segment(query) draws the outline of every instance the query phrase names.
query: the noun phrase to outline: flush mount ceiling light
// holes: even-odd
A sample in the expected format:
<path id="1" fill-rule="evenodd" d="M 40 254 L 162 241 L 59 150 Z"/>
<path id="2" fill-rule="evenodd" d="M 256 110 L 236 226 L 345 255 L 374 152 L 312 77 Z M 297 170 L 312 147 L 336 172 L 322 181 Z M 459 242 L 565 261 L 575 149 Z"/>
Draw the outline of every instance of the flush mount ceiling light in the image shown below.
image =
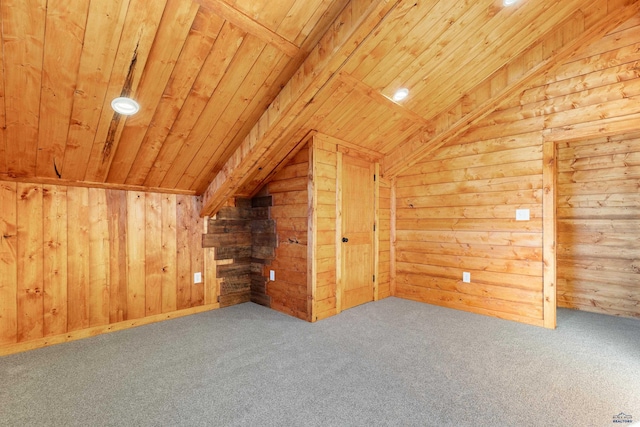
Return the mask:
<path id="1" fill-rule="evenodd" d="M 510 6 L 516 3 L 517 3 L 518 0 L 503 0 L 503 5 L 506 6 Z"/>
<path id="2" fill-rule="evenodd" d="M 398 102 L 403 100 L 408 96 L 409 92 L 409 90 L 405 88 L 400 88 L 394 93 L 393 98 L 392 96 L 393 101 Z"/>
<path id="3" fill-rule="evenodd" d="M 123 97 L 119 97 L 114 99 L 111 103 L 113 110 L 120 114 L 125 115 L 132 115 L 138 112 L 140 108 L 139 104 L 131 98 Z"/>

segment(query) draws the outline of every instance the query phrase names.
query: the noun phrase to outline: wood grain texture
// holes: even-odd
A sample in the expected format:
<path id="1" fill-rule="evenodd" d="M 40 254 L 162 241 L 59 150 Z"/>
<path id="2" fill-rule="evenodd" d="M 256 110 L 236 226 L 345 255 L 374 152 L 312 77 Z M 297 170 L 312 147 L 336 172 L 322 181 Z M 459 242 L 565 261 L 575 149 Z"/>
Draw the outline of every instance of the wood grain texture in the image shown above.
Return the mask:
<path id="1" fill-rule="evenodd" d="M 270 217 L 275 221 L 279 244 L 275 251 L 275 258 L 264 270 L 276 270 L 276 280 L 267 282 L 267 294 L 271 299 L 271 308 L 299 318 L 305 320 L 311 320 L 308 304 L 310 281 L 308 266 L 309 244 L 309 221 L 308 210 L 309 190 L 308 183 L 310 171 L 310 149 L 307 145 L 280 171 L 268 185 L 268 192 L 273 198 L 273 205 L 270 210 Z"/>
<path id="2" fill-rule="evenodd" d="M 17 320 L 18 316 L 17 307 L 18 278 L 17 263 L 17 184 L 0 182 L 0 204 L 2 208 L 0 216 L 0 232 L 2 237 L 0 249 L 0 272 L 2 279 L 0 283 L 0 343 L 5 344 L 11 344 L 17 342 Z"/>
<path id="3" fill-rule="evenodd" d="M 51 186 L 43 186 L 43 265 L 44 317 L 44 336 L 58 335 L 67 331 L 67 283 L 68 279 L 67 274 L 68 268 L 67 217 L 68 213 L 67 204 L 67 187 Z"/>
<path id="4" fill-rule="evenodd" d="M 628 317 L 640 317 L 640 291 L 637 264 L 640 253 L 636 248 L 639 237 L 638 228 L 633 225 L 638 217 L 639 200 L 632 170 L 635 158 L 640 151 L 640 140 L 635 134 L 617 135 L 608 142 L 600 139 L 558 143 L 558 160 L 557 173 L 558 179 L 570 175 L 572 186 L 559 187 L 556 197 L 558 209 L 557 213 L 558 269 L 558 306 Z M 601 193 L 590 191 L 588 186 L 580 186 L 586 182 L 598 182 Z M 622 183 L 630 181 L 632 189 Z M 556 141 L 546 143 L 555 146 Z M 606 169 L 606 175 L 599 174 Z"/>
<path id="5" fill-rule="evenodd" d="M 3 237 L 0 249 L 0 272 L 4 273 L 0 291 L 0 340 L 4 350 L 33 348 L 50 343 L 110 331 L 113 324 L 116 329 L 127 326 L 121 322 L 129 321 L 131 325 L 173 317 L 177 310 L 177 238 L 176 219 L 180 211 L 188 211 L 183 224 L 185 230 L 193 230 L 190 244 L 184 248 L 184 254 L 199 271 L 203 271 L 203 250 L 195 238 L 201 235 L 203 221 L 193 214 L 199 211 L 199 199 L 186 196 L 178 207 L 177 196 L 155 193 L 143 193 L 93 188 L 9 183 L 0 181 L 0 225 Z M 193 308 L 217 306 L 217 302 L 205 305 L 200 297 Z M 209 275 L 205 275 L 203 287 L 208 286 Z"/>

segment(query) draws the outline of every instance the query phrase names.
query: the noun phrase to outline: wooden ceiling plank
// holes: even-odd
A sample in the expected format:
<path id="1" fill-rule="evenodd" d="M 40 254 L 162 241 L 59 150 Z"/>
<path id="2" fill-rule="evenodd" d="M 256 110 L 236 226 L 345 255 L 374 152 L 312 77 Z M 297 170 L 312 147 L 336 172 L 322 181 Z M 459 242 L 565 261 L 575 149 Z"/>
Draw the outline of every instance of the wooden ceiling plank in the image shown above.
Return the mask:
<path id="1" fill-rule="evenodd" d="M 438 1 L 436 2 L 408 2 L 394 11 L 393 16 L 388 19 L 383 27 L 375 33 L 349 62 L 345 67 L 345 72 L 350 74 L 357 80 L 362 80 L 382 63 L 386 63 L 388 67 L 395 68 L 398 61 L 407 56 L 413 57 L 417 55 L 418 46 L 428 45 L 434 42 L 441 30 L 436 26 L 426 31 L 423 22 L 427 19 L 442 23 L 442 28 L 446 28 L 451 20 L 456 18 L 466 6 L 465 2 L 456 2 Z"/>
<path id="2" fill-rule="evenodd" d="M 297 0 L 281 0 L 277 2 L 264 2 L 262 8 L 252 18 L 257 21 L 270 30 L 287 40 L 292 42 L 295 39 L 287 37 L 278 29 L 287 16 Z M 291 16 L 295 19 L 299 19 L 299 16 Z M 302 26 L 300 22 L 297 23 L 298 27 Z M 312 4 L 308 5 L 312 8 Z"/>
<path id="3" fill-rule="evenodd" d="M 565 17 L 576 9 L 573 1 L 565 1 L 559 8 L 548 2 L 530 3 L 536 7 L 526 8 L 530 4 L 525 4 L 515 9 L 513 13 L 501 16 L 511 8 L 505 8 L 484 24 L 473 36 L 461 38 L 462 43 L 450 47 L 462 52 L 474 52 L 467 55 L 449 55 L 438 62 L 438 68 L 428 75 L 428 80 L 436 84 L 419 86 L 416 91 L 412 91 L 412 100 L 429 99 L 429 105 L 420 107 L 415 100 L 407 102 L 407 107 L 415 109 L 418 113 L 429 119 L 450 105 L 452 99 L 456 99 L 480 83 L 489 75 L 517 56 L 544 34 L 548 33 L 558 21 L 555 17 Z M 528 22 L 524 30 L 515 24 L 518 22 Z M 407 87 L 412 87 L 410 81 Z M 535 17 L 532 21 L 530 17 Z"/>
<path id="4" fill-rule="evenodd" d="M 149 58 L 143 72 L 136 98 L 142 109 L 135 115 L 128 118 L 116 149 L 110 150 L 113 154 L 108 159 L 104 159 L 100 168 L 93 174 L 88 174 L 94 181 L 125 182 L 164 92 L 182 51 L 199 7 L 196 3 L 186 2 L 179 0 L 168 0 L 159 28 L 149 54 Z M 109 176 L 104 176 L 107 171 Z"/>
<path id="5" fill-rule="evenodd" d="M 305 109 L 317 109 L 312 103 L 313 99 L 334 77 L 357 48 L 398 4 L 393 2 L 353 0 L 341 13 L 332 29 L 321 40 L 298 71 L 280 93 L 276 99 L 277 110 L 271 106 L 260 119 L 250 134 L 227 162 L 222 171 L 218 173 L 204 194 L 202 215 L 208 215 L 218 210 L 233 193 L 246 182 L 257 168 L 261 158 L 268 157 L 274 152 L 282 151 L 284 145 L 294 146 L 296 142 L 279 139 L 283 132 L 292 125 Z"/>
<path id="6" fill-rule="evenodd" d="M 379 126 L 389 121 L 396 121 L 394 113 L 376 103 L 370 102 L 366 110 L 362 110 L 357 121 L 346 128 L 343 128 L 340 134 L 340 139 L 353 143 L 364 148 L 372 149 L 376 142 L 382 142 L 377 138 L 372 139 L 366 144 L 364 135 L 377 135 Z"/>
<path id="7" fill-rule="evenodd" d="M 172 125 L 170 130 L 150 171 L 145 180 L 144 185 L 155 186 L 160 186 L 167 173 L 171 167 L 185 141 L 201 116 L 208 102 L 225 74 L 247 34 L 245 31 L 226 21 L 195 81 L 191 90 L 184 104 Z"/>
<path id="8" fill-rule="evenodd" d="M 367 112 L 371 107 L 375 108 L 375 103 L 362 102 L 368 100 L 361 94 L 354 90 L 349 98 L 345 99 L 323 123 L 317 129 L 321 131 L 325 129 L 330 131 L 328 134 L 343 140 L 342 135 L 363 118 L 361 117 L 366 117 Z"/>
<path id="9" fill-rule="evenodd" d="M 316 11 L 314 15 L 309 18 L 305 26 L 303 27 L 295 40 L 296 44 L 300 45 L 303 50 L 307 53 L 317 44 L 321 36 L 325 34 L 328 29 L 338 15 L 348 4 L 349 0 L 322 0 L 322 5 Z M 306 0 L 298 0 L 298 3 L 304 8 L 306 4 Z"/>
<path id="10" fill-rule="evenodd" d="M 297 45 L 301 45 L 324 13 L 328 10 L 332 3 L 330 0 L 295 0 L 295 1 L 286 15 L 282 20 L 276 30 L 276 32 Z M 311 26 L 308 25 L 312 22 Z"/>
<path id="11" fill-rule="evenodd" d="M 339 0 L 335 1 L 323 0 L 329 3 L 328 7 L 316 13 L 301 32 L 301 36 L 296 40 L 296 44 L 302 43 L 298 55 L 288 62 L 265 96 L 260 99 L 254 98 L 251 103 L 259 102 L 253 111 L 263 113 L 290 79 L 307 57 L 309 53 L 318 43 L 321 37 L 326 33 L 338 14 L 343 10 L 348 0 Z M 259 114 L 248 120 L 236 131 L 237 125 L 232 129 L 231 134 L 235 135 L 229 143 L 225 142 L 226 147 L 219 159 L 226 161 L 232 152 L 231 147 L 237 147 L 243 141 L 259 118 Z M 222 164 L 213 163 L 213 168 L 209 170 L 203 170 L 194 185 L 199 194 L 204 192 Z M 299 0 L 299 3 L 306 4 L 306 0 Z M 289 13 L 294 13 L 292 9 Z"/>
<path id="12" fill-rule="evenodd" d="M 224 20 L 206 9 L 200 8 L 185 44 L 151 122 L 133 162 L 126 179 L 126 184 L 137 185 L 143 185 L 150 171 L 160 152 L 162 144 L 176 119 L 188 96 L 196 78 L 203 67 L 222 28 Z"/>
<path id="13" fill-rule="evenodd" d="M 410 138 L 417 133 L 424 134 L 424 129 L 422 126 L 417 125 L 413 126 L 407 126 L 404 131 L 398 132 L 394 129 L 387 129 L 378 140 L 381 140 L 381 144 L 375 146 L 375 149 L 385 154 L 385 156 L 392 152 L 403 142 Z"/>
<path id="14" fill-rule="evenodd" d="M 344 71 L 340 73 L 340 78 L 368 97 L 379 105 L 385 107 L 391 111 L 399 113 L 405 117 L 409 118 L 417 123 L 421 123 L 427 125 L 429 122 L 421 116 L 386 97 L 380 92 L 372 88 Z"/>
<path id="15" fill-rule="evenodd" d="M 608 9 L 608 14 L 602 19 L 585 28 L 581 33 L 569 32 L 561 26 L 550 32 L 540 43 L 544 43 L 544 39 L 549 37 L 553 38 L 558 31 L 562 32 L 568 36 L 562 41 L 563 47 L 556 49 L 554 53 L 532 68 L 524 71 L 522 75 L 510 78 L 502 89 L 492 98 L 482 102 L 460 120 L 434 137 L 425 142 L 413 140 L 405 142 L 386 157 L 384 163 L 385 176 L 395 176 L 426 157 L 435 150 L 463 133 L 476 123 L 484 118 L 497 108 L 505 99 L 516 96 L 526 87 L 539 76 L 559 67 L 562 62 L 577 50 L 602 37 L 607 33 L 638 12 L 640 8 L 640 3 L 634 2 L 627 5 L 623 4 Z M 515 57 L 511 62 L 518 61 Z M 604 3 L 608 0 L 600 0 Z"/>
<path id="16" fill-rule="evenodd" d="M 317 109 L 311 113 L 303 113 L 304 117 L 304 125 L 293 130 L 289 129 L 287 133 L 282 135 L 282 139 L 287 139 L 293 141 L 302 141 L 309 136 L 309 133 L 314 131 L 319 128 L 321 122 L 333 112 L 335 108 L 335 100 L 349 97 L 353 89 L 338 79 L 333 79 L 329 84 L 325 91 L 321 92 L 314 100 L 318 105 Z M 297 149 L 303 146 L 295 145 L 293 149 L 290 146 L 286 145 L 269 157 L 264 157 L 260 159 L 256 169 L 255 167 L 242 187 L 238 189 L 238 194 L 251 195 L 260 190 L 263 184 L 270 181 L 278 172 L 287 165 L 288 159 L 295 155 Z M 275 168 L 271 165 L 275 163 Z M 215 175 L 210 176 L 213 179 Z"/>
<path id="17" fill-rule="evenodd" d="M 234 143 L 237 132 L 248 122 L 255 122 L 264 111 L 257 109 L 284 67 L 290 59 L 268 44 L 235 94 L 230 97 L 234 100 L 224 110 L 218 121 L 206 137 L 203 143 L 178 182 L 177 187 L 194 189 L 202 185 L 199 181 L 201 176 L 207 176 L 207 172 L 220 169 L 226 159 L 238 147 Z"/>
<path id="18" fill-rule="evenodd" d="M 208 149 L 202 152 L 202 161 L 198 153 L 189 169 L 195 172 L 199 172 L 192 182 L 190 188 L 200 192 L 204 191 L 215 174 L 223 167 L 225 162 L 237 148 L 243 139 L 239 136 L 245 136 L 251 125 L 257 121 L 270 102 L 265 105 L 265 100 L 270 99 L 272 89 L 276 84 L 277 79 L 281 78 L 281 70 L 287 66 L 285 62 L 287 58 L 283 57 L 278 64 L 272 67 L 274 71 L 268 78 L 267 82 L 260 88 L 260 92 L 251 99 L 250 103 L 240 117 L 235 121 L 220 143 L 221 140 L 216 137 L 217 133 L 216 129 L 209 134 L 203 147 Z M 216 147 L 212 151 L 211 147 Z"/>
<path id="19" fill-rule="evenodd" d="M 264 42 L 275 46 L 288 56 L 292 58 L 296 56 L 299 51 L 299 47 L 254 19 L 231 6 L 223 0 L 199 0 L 203 6 L 208 8 L 226 20 L 241 28 L 248 33 L 258 38 Z"/>
<path id="20" fill-rule="evenodd" d="M 38 137 L 38 122 L 39 118 L 46 12 L 46 0 L 40 0 L 29 2 L 22 0 L 4 0 L 0 6 L 2 17 L 4 76 L 5 81 L 6 161 L 8 173 L 17 176 L 34 176 L 35 172 Z"/>
<path id="21" fill-rule="evenodd" d="M 145 68 L 167 4 L 167 0 L 154 1 L 152 8 L 146 0 L 131 0 L 123 30 L 102 108 L 100 120 L 96 132 L 86 168 L 84 179 L 90 181 L 104 181 L 107 177 L 113 156 L 117 149 L 124 126 L 129 117 L 118 114 L 111 107 L 111 101 L 117 97 L 126 96 L 137 98 L 137 90 Z"/>
<path id="22" fill-rule="evenodd" d="M 448 72 L 445 68 L 441 75 L 435 78 L 447 83 L 440 86 L 442 92 L 435 92 L 432 87 L 417 94 L 416 98 L 431 99 L 429 107 L 431 111 L 441 111 L 451 105 L 451 100 L 456 99 L 480 83 L 482 78 L 501 68 L 513 58 L 518 56 L 523 50 L 523 46 L 530 46 L 542 36 L 552 30 L 554 26 L 560 24 L 555 20 L 555 16 L 572 16 L 564 20 L 567 27 L 580 31 L 584 24 L 581 10 L 570 13 L 576 9 L 571 7 L 571 2 L 565 2 L 567 6 L 563 9 L 548 10 L 544 13 L 538 13 L 536 20 L 527 25 L 527 30 L 522 32 L 527 37 L 519 37 L 515 34 L 504 34 L 506 41 L 499 49 L 500 54 L 493 54 L 491 48 L 486 48 L 480 55 L 481 60 L 467 63 L 455 69 L 461 70 L 454 79 L 447 79 Z M 541 44 L 542 50 L 535 51 L 532 56 L 534 61 L 521 60 L 521 66 L 529 67 L 528 62 L 537 63 L 542 59 L 546 47 Z M 416 111 L 430 118 L 434 115 L 428 116 L 427 110 L 423 108 Z M 494 36 L 507 29 L 503 27 L 491 32 Z M 517 66 L 518 61 L 513 61 L 511 68 Z M 556 36 L 560 38 L 564 35 L 558 32 Z M 568 24 L 571 20 L 574 24 Z"/>
<path id="23" fill-rule="evenodd" d="M 495 1 L 489 0 L 481 0 L 470 4 L 466 2 L 458 2 L 449 10 L 450 4 L 438 6 L 435 22 L 429 16 L 418 24 L 410 34 L 410 40 L 412 44 L 402 46 L 402 50 L 393 48 L 392 55 L 388 55 L 380 62 L 362 79 L 364 83 L 373 88 L 389 95 L 386 91 L 388 87 L 393 91 L 400 87 L 407 87 L 413 90 L 418 88 L 419 84 L 434 83 L 431 79 L 426 80 L 425 73 L 437 66 L 439 62 L 455 49 L 460 42 L 460 31 L 465 34 L 478 26 L 478 22 L 483 22 L 483 17 L 492 15 L 495 11 Z M 443 3 L 450 3 L 443 0 L 439 0 Z M 403 102 L 408 103 L 411 97 Z"/>
<path id="24" fill-rule="evenodd" d="M 212 95 L 199 118 L 190 131 L 175 160 L 169 168 L 162 182 L 162 186 L 175 188 L 183 174 L 206 139 L 231 104 L 232 107 L 239 103 L 243 104 L 242 94 L 237 90 L 246 79 L 252 79 L 251 72 L 254 66 L 261 56 L 267 45 L 261 40 L 249 34 L 243 41 L 225 73 L 218 87 Z M 264 83 L 260 80 L 259 84 Z"/>
<path id="25" fill-rule="evenodd" d="M 83 49 L 78 74 L 78 81 L 73 99 L 73 105 L 62 167 L 58 166 L 63 179 L 78 180 L 83 180 L 91 150 L 91 143 L 94 139 L 100 118 L 101 110 L 95 108 L 96 102 L 101 105 L 105 97 L 118 45 L 124 24 L 130 0 L 115 0 L 106 2 L 91 2 L 88 15 Z"/>
<path id="26" fill-rule="evenodd" d="M 69 123 L 73 105 L 73 96 L 77 80 L 90 0 L 49 0 L 47 4 L 46 30 L 45 35 L 40 115 L 36 169 L 36 176 L 55 178 L 61 167 L 69 128 Z"/>

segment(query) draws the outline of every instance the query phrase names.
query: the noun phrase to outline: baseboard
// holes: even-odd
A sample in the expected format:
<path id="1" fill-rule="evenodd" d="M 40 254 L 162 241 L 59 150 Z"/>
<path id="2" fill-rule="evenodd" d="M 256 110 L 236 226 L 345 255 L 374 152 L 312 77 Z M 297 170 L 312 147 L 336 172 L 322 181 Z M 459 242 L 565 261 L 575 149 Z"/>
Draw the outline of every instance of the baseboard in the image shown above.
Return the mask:
<path id="1" fill-rule="evenodd" d="M 220 304 L 216 303 L 156 315 L 88 328 L 57 335 L 41 338 L 25 342 L 16 343 L 0 346 L 0 356 L 8 355 L 53 345 L 77 340 L 103 334 L 127 329 L 171 319 L 177 318 L 212 310 L 220 308 Z"/>

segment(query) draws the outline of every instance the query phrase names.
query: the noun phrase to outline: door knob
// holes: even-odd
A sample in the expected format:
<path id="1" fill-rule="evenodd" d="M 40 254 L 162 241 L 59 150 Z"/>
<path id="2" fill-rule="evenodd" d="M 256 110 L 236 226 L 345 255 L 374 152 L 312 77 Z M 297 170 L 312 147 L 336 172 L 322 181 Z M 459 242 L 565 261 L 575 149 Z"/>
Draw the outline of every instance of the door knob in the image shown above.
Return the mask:
<path id="1" fill-rule="evenodd" d="M 344 243 L 348 242 L 348 238 L 344 237 L 342 239 L 343 244 Z"/>

